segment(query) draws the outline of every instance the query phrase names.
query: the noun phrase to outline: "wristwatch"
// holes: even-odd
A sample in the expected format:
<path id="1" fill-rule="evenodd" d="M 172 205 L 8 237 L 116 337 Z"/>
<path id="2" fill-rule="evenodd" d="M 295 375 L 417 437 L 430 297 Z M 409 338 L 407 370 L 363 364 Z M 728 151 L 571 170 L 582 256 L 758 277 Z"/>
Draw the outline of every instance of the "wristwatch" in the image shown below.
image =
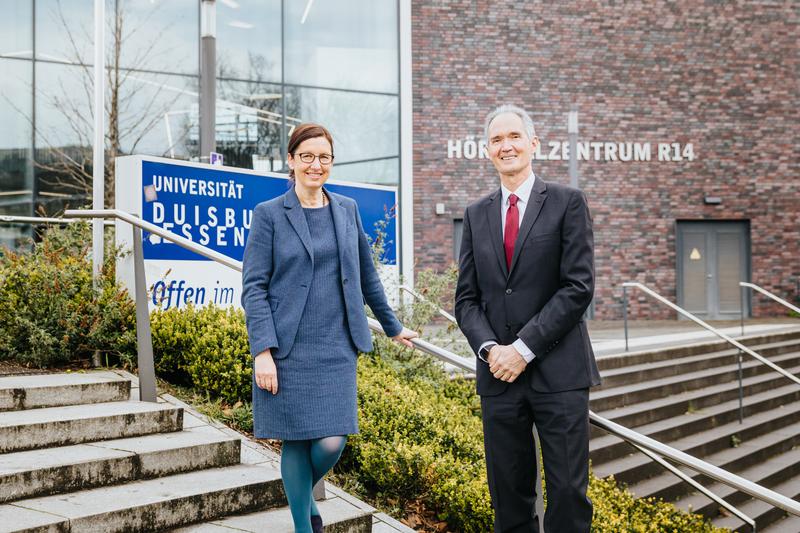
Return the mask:
<path id="1" fill-rule="evenodd" d="M 488 363 L 488 356 L 491 349 L 493 347 L 497 345 L 496 343 L 492 343 L 485 346 L 479 350 L 478 354 L 479 358 Z"/>

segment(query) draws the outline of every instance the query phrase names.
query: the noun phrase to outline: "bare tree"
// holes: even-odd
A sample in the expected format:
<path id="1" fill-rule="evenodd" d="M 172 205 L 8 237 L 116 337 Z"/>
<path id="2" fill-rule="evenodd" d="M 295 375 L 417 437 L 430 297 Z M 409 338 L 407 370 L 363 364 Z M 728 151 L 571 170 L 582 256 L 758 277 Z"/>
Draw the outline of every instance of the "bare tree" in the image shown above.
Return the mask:
<path id="1" fill-rule="evenodd" d="M 273 64 L 261 54 L 248 53 L 248 73 L 242 73 L 232 68 L 228 67 L 224 57 L 218 58 L 218 74 L 220 89 L 218 99 L 217 149 L 226 156 L 226 164 L 243 167 L 249 167 L 253 164 L 252 155 L 259 155 L 282 160 L 283 154 L 280 154 L 281 140 L 282 115 L 285 111 L 287 118 L 287 129 L 298 123 L 298 103 L 296 98 L 289 97 L 283 106 L 283 96 L 279 84 L 266 81 L 266 72 L 270 71 Z M 243 78 L 249 81 L 235 81 Z"/>
<path id="2" fill-rule="evenodd" d="M 108 14 L 107 26 L 106 81 L 105 114 L 107 118 L 105 137 L 104 201 L 106 206 L 114 206 L 114 159 L 119 156 L 136 153 L 142 141 L 164 117 L 186 91 L 163 84 L 144 79 L 137 71 L 146 68 L 154 56 L 157 39 L 152 39 L 148 45 L 135 50 L 127 45 L 134 35 L 147 27 L 152 32 L 152 24 L 159 7 L 155 6 L 134 25 L 128 23 L 132 18 L 126 10 L 126 2 L 118 0 Z M 65 145 L 56 141 L 53 134 L 34 124 L 37 136 L 44 145 L 45 150 L 38 150 L 35 165 L 44 173 L 41 182 L 71 196 L 90 197 L 92 189 L 92 153 L 94 118 L 93 101 L 93 68 L 81 60 L 80 53 L 81 45 L 91 38 L 85 28 L 71 26 L 66 19 L 59 0 L 54 13 L 67 36 L 69 62 L 77 66 L 78 84 L 81 90 L 77 95 L 64 90 L 54 94 L 46 94 L 37 88 L 37 96 L 44 99 L 49 108 L 63 116 L 76 143 Z M 189 132 L 189 117 L 185 117 L 170 145 L 163 150 L 163 155 L 170 153 L 176 144 L 181 143 Z M 147 99 L 135 98 L 135 94 L 146 87 L 152 89 Z M 122 66 L 123 51 L 129 55 Z"/>

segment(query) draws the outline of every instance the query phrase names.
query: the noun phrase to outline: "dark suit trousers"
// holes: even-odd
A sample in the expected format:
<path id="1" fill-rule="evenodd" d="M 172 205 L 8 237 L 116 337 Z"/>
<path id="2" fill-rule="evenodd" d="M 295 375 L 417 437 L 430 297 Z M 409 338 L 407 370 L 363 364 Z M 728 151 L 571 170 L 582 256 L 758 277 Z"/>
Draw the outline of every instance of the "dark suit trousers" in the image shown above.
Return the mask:
<path id="1" fill-rule="evenodd" d="M 495 517 L 494 532 L 499 533 L 539 533 L 539 525 L 535 513 L 535 487 L 537 463 L 532 427 L 535 422 L 541 443 L 544 466 L 547 500 L 544 522 L 545 533 L 580 533 L 589 531 L 592 517 L 592 505 L 586 494 L 588 483 L 588 449 L 589 431 L 588 408 L 588 389 L 551 393 L 539 393 L 530 388 L 530 367 L 503 393 L 496 396 L 486 396 L 481 399 L 488 481 Z"/>

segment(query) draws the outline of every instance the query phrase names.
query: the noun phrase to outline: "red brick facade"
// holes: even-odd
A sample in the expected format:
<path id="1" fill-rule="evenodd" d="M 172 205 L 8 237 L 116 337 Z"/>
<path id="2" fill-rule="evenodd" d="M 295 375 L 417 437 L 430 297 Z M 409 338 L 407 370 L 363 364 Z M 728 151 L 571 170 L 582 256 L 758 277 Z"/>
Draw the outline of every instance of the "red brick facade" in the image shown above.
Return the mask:
<path id="1" fill-rule="evenodd" d="M 616 157 L 605 157 L 606 146 L 589 146 L 590 158 L 579 163 L 580 185 L 586 192 L 594 216 L 596 248 L 596 317 L 606 319 L 621 319 L 622 281 L 641 281 L 672 300 L 676 298 L 676 220 L 750 220 L 752 281 L 790 300 L 796 299 L 800 268 L 800 10 L 792 1 L 620 2 L 491 2 L 480 0 L 415 0 L 412 5 L 415 241 L 419 268 L 441 268 L 453 259 L 454 219 L 460 218 L 466 205 L 495 188 L 499 181 L 488 159 L 465 159 L 465 138 L 482 135 L 482 117 L 501 102 L 518 104 L 531 112 L 547 156 L 551 142 L 567 141 L 566 115 L 573 103 L 579 109 L 580 141 L 615 143 Z M 569 183 L 567 160 L 534 161 L 534 171 L 546 180 Z M 658 143 L 692 144 L 694 160 L 658 161 Z M 619 143 L 650 143 L 650 161 L 620 161 Z M 636 318 L 672 318 L 663 306 L 643 297 L 632 308 Z M 754 317 L 784 314 L 783 309 L 754 297 Z M 461 140 L 462 157 L 448 158 L 448 140 Z M 720 205 L 705 205 L 704 196 L 720 197 Z M 447 214 L 436 216 L 435 203 L 444 203 Z"/>

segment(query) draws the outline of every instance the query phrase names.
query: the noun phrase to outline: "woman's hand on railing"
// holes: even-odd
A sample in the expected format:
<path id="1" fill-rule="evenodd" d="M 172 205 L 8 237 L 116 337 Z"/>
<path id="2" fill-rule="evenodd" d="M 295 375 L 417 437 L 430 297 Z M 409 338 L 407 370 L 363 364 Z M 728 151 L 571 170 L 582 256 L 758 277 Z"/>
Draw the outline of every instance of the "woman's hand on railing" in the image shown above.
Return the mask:
<path id="1" fill-rule="evenodd" d="M 410 339 L 419 337 L 418 333 L 414 331 L 404 327 L 402 331 L 397 335 L 391 338 L 394 341 L 404 345 L 409 348 L 413 348 L 414 346 L 410 340 Z"/>
<path id="2" fill-rule="evenodd" d="M 278 383 L 276 366 L 269 349 L 257 355 L 254 361 L 255 380 L 258 387 L 273 394 L 277 394 L 278 390 Z"/>

